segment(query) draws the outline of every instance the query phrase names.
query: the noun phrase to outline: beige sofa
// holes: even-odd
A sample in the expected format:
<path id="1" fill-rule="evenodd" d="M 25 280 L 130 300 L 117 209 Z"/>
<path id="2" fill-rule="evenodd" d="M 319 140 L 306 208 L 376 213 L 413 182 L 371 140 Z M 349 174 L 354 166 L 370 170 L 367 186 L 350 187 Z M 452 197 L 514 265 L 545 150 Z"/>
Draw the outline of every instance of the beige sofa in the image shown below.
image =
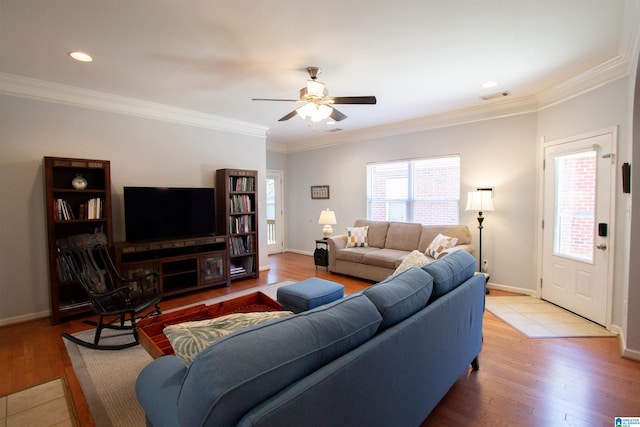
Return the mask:
<path id="1" fill-rule="evenodd" d="M 469 228 L 464 225 L 424 225 L 412 223 L 371 221 L 359 219 L 354 222 L 354 227 L 368 226 L 367 239 L 367 247 L 347 247 L 347 234 L 333 236 L 328 239 L 329 253 L 329 271 L 375 281 L 382 281 L 394 272 L 412 251 L 417 250 L 424 253 L 437 235 L 441 234 L 458 239 L 457 245 L 442 252 L 438 258 L 457 250 L 474 251 L 471 242 L 471 234 Z M 427 256 L 428 260 L 433 262 L 434 258 Z"/>

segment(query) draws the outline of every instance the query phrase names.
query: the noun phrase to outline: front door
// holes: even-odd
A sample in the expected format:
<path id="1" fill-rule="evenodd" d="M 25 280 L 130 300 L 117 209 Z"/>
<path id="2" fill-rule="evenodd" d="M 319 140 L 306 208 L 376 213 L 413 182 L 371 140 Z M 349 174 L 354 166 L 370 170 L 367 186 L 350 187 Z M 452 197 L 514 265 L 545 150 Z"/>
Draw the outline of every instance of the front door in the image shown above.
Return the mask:
<path id="1" fill-rule="evenodd" d="M 609 314 L 611 287 L 610 268 L 613 246 L 613 226 L 611 222 L 615 191 L 615 132 L 609 131 L 550 143 L 544 150 L 543 240 L 541 297 L 606 327 Z"/>

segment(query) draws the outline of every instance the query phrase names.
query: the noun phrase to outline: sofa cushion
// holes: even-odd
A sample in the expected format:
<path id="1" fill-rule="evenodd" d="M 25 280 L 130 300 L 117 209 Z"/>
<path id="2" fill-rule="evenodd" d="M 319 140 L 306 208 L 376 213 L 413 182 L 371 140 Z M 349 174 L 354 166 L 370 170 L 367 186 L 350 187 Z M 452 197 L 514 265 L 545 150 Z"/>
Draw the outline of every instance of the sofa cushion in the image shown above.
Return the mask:
<path id="1" fill-rule="evenodd" d="M 422 228 L 421 224 L 412 223 L 390 222 L 385 244 L 385 248 L 402 250 L 407 251 L 411 251 L 418 248 L 418 245 Z"/>
<path id="2" fill-rule="evenodd" d="M 347 248 L 358 247 L 369 247 L 367 238 L 368 226 L 364 226 L 362 227 L 346 227 L 347 233 L 347 239 L 346 246 Z"/>
<path id="3" fill-rule="evenodd" d="M 433 291 L 431 295 L 430 301 L 434 300 L 454 289 L 473 275 L 476 269 L 476 260 L 471 254 L 465 251 L 456 251 L 440 259 L 422 266 L 421 269 L 430 274 L 433 278 Z"/>
<path id="4" fill-rule="evenodd" d="M 433 286 L 433 278 L 423 270 L 419 268 L 410 268 L 364 290 L 363 294 L 371 300 L 383 317 L 381 328 L 387 328 L 409 317 L 426 306 L 432 292 Z"/>
<path id="5" fill-rule="evenodd" d="M 381 249 L 373 247 L 369 247 L 359 248 L 356 247 L 352 248 L 346 248 L 337 250 L 335 254 L 336 259 L 339 260 L 354 262 L 359 263 L 364 263 L 364 258 L 367 253 L 380 250 Z"/>
<path id="6" fill-rule="evenodd" d="M 368 226 L 368 241 L 369 245 L 374 247 L 381 248 L 385 247 L 385 243 L 388 229 L 389 225 L 389 222 L 383 221 L 374 221 L 359 219 L 354 222 L 354 227 Z"/>
<path id="7" fill-rule="evenodd" d="M 168 326 L 163 331 L 169 341 L 176 355 L 187 365 L 191 363 L 198 353 L 215 341 L 237 330 L 275 319 L 292 315 L 292 311 L 274 311 L 270 312 L 235 313 L 205 320 L 186 322 Z"/>
<path id="8" fill-rule="evenodd" d="M 407 251 L 401 250 L 384 248 L 366 253 L 362 262 L 366 264 L 394 270 L 401 263 L 403 258 L 407 256 Z"/>
<path id="9" fill-rule="evenodd" d="M 428 257 L 418 250 L 414 250 L 402 260 L 401 264 L 397 267 L 393 274 L 395 275 L 412 267 L 420 267 L 425 264 L 431 261 Z"/>
<path id="10" fill-rule="evenodd" d="M 378 310 L 366 296 L 359 294 L 297 315 L 248 328 L 222 338 L 208 347 L 195 358 L 186 375 L 178 401 L 179 420 L 181 425 L 214 425 L 225 426 L 236 425 L 247 410 L 338 357 L 359 346 L 375 334 L 382 320 Z"/>
<path id="11" fill-rule="evenodd" d="M 425 253 L 432 258 L 437 259 L 445 253 L 444 251 L 456 245 L 458 240 L 457 238 L 448 236 L 442 234 L 438 234 L 431 243 L 427 249 Z"/>
<path id="12" fill-rule="evenodd" d="M 418 246 L 417 249 L 425 253 L 429 245 L 436 237 L 439 233 L 444 235 L 454 237 L 458 239 L 457 245 L 467 245 L 471 243 L 471 233 L 469 229 L 466 225 L 423 225 Z"/>

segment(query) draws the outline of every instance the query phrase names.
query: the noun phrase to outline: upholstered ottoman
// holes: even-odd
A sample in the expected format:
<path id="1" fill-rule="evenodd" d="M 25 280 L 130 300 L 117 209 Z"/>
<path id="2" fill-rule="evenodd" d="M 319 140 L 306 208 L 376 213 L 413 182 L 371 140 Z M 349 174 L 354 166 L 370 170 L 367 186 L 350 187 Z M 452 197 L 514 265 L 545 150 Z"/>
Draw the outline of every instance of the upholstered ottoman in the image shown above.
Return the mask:
<path id="1" fill-rule="evenodd" d="M 317 278 L 311 278 L 297 283 L 280 287 L 277 291 L 277 301 L 282 305 L 284 310 L 289 310 L 298 313 L 304 311 L 338 300 L 344 296 L 344 286 L 340 284 L 326 280 Z"/>

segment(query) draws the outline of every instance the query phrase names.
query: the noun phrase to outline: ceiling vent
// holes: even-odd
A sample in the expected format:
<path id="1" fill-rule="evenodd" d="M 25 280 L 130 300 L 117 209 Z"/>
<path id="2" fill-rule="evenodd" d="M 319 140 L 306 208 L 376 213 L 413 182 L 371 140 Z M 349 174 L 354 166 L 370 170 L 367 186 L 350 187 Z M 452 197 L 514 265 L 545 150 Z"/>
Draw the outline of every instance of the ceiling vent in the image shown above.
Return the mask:
<path id="1" fill-rule="evenodd" d="M 478 97 L 481 99 L 485 101 L 493 99 L 506 97 L 511 95 L 511 92 L 507 91 L 502 91 L 504 92 L 500 92 L 484 96 Z"/>

